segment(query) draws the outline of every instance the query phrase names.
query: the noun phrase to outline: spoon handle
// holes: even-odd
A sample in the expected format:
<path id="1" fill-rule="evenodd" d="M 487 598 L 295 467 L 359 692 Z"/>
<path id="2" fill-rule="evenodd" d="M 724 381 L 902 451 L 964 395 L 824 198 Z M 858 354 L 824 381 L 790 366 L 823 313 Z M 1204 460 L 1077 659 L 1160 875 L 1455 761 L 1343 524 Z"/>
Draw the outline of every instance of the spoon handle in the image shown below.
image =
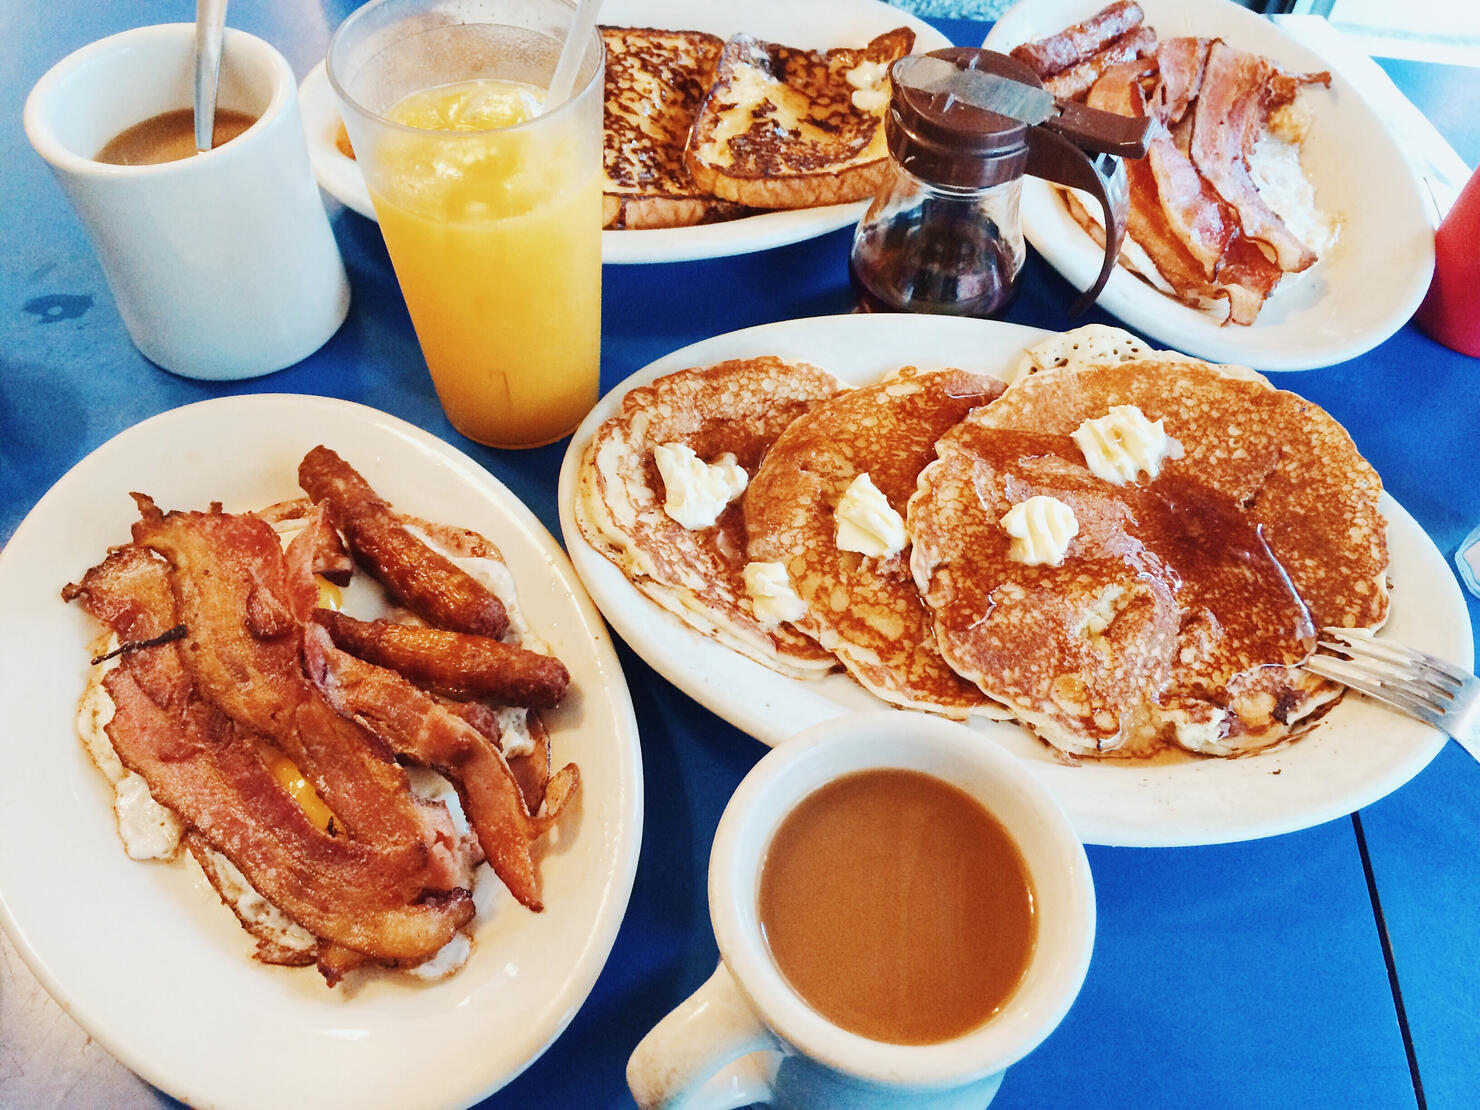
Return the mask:
<path id="1" fill-rule="evenodd" d="M 195 143 L 197 151 L 206 151 L 212 148 L 214 124 L 225 17 L 227 0 L 197 0 L 195 69 L 194 76 L 194 111 Z"/>

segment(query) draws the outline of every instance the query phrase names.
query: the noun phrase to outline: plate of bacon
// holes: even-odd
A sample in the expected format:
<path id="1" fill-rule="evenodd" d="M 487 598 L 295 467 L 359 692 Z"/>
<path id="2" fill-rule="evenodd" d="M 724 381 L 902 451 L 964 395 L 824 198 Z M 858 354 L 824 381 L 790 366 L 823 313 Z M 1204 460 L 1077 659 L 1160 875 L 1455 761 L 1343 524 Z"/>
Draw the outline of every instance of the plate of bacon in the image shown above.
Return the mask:
<path id="1" fill-rule="evenodd" d="M 1129 209 L 1121 263 L 1098 300 L 1105 309 L 1149 336 L 1195 356 L 1268 370 L 1299 370 L 1331 365 L 1356 357 L 1386 339 L 1411 316 L 1427 289 L 1433 266 L 1433 235 L 1421 189 L 1391 133 L 1354 87 L 1272 23 L 1226 0 L 1118 0 L 1104 8 L 1095 0 L 1023 0 L 995 25 L 983 45 L 1029 64 L 1058 98 L 1153 120 L 1147 158 L 1126 162 Z M 1085 288 L 1097 273 L 1103 253 L 1095 204 L 1081 204 L 1073 192 L 1030 178 L 1022 194 L 1022 220 L 1027 239 L 1069 280 Z"/>
<path id="2" fill-rule="evenodd" d="M 0 689 L 11 714 L 0 786 L 0 921 L 42 984 L 90 1034 L 151 1083 L 194 1106 L 452 1106 L 478 1102 L 524 1069 L 564 1029 L 592 988 L 614 941 L 633 883 L 641 831 L 642 781 L 635 720 L 622 672 L 603 624 L 552 536 L 509 491 L 459 451 L 401 420 L 350 402 L 286 394 L 217 398 L 164 413 L 123 432 L 77 464 L 33 509 L 0 556 Z"/>

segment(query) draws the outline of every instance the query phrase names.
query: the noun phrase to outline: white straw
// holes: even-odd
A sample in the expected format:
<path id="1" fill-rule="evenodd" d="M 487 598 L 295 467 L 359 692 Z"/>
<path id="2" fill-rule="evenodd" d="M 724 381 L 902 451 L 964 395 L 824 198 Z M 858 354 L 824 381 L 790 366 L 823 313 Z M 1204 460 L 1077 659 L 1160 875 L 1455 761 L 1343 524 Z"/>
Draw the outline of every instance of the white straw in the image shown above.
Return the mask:
<path id="1" fill-rule="evenodd" d="M 545 98 L 544 112 L 548 112 L 562 104 L 570 97 L 586 45 L 596 24 L 601 0 L 577 0 L 576 9 Z"/>

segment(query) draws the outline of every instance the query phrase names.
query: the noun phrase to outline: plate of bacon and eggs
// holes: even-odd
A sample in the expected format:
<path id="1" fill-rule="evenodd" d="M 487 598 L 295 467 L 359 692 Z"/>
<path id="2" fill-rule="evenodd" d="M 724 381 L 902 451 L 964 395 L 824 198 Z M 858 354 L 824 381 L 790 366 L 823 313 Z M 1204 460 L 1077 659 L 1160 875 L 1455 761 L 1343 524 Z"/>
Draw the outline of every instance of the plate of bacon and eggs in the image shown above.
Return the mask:
<path id="1" fill-rule="evenodd" d="M 1381 343 L 1410 318 L 1428 288 L 1433 266 L 1433 238 L 1427 201 L 1395 138 L 1354 86 L 1331 69 L 1323 60 L 1270 21 L 1227 0 L 1136 0 L 1142 27 L 1153 29 L 1157 43 L 1180 38 L 1219 42 L 1248 58 L 1264 58 L 1264 85 L 1225 90 L 1228 116 L 1243 102 L 1264 97 L 1272 74 L 1308 76 L 1296 98 L 1306 126 L 1298 148 L 1299 168 L 1314 190 L 1314 213 L 1305 205 L 1305 215 L 1334 231 L 1334 241 L 1300 272 L 1285 272 L 1266 299 L 1243 312 L 1253 323 L 1233 323 L 1223 301 L 1194 307 L 1187 283 L 1171 282 L 1188 295 L 1176 297 L 1125 267 L 1135 248 L 1128 248 L 1097 302 L 1129 326 L 1182 352 L 1219 362 L 1244 364 L 1260 370 L 1301 370 L 1334 365 L 1356 357 Z M 1104 250 L 1076 221 L 1059 188 L 1028 178 L 1022 191 L 1022 222 L 1026 238 L 1072 283 L 1085 288 L 1099 270 Z M 1055 35 L 1105 10 L 1100 0 L 1022 0 L 994 25 L 983 46 L 1001 52 Z M 1203 182 L 1202 198 L 1184 193 L 1180 217 L 1188 227 L 1204 226 L 1215 214 L 1205 206 L 1208 185 Z M 1306 188 L 1284 160 L 1282 194 Z M 1139 78 L 1151 104 L 1159 94 L 1154 73 Z M 1287 205 L 1261 184 L 1258 191 L 1275 207 Z M 1195 194 L 1198 180 L 1184 171 L 1177 178 Z M 1167 249 L 1188 261 L 1181 242 L 1167 242 Z M 1235 166 L 1234 178 L 1247 183 L 1244 166 Z M 1163 225 L 1160 234 L 1174 238 L 1179 234 Z M 1079 92 L 1094 105 L 1096 92 Z M 1147 251 L 1135 264 L 1145 271 Z"/>
<path id="2" fill-rule="evenodd" d="M 0 596 L 7 618 L 0 640 L 0 686 L 10 715 L 0 796 L 0 921 L 43 986 L 90 1035 L 149 1082 L 191 1105 L 358 1107 L 376 1105 L 443 1107 L 477 1103 L 520 1073 L 558 1036 L 585 1000 L 608 956 L 630 896 L 641 834 L 642 778 L 635 721 L 624 678 L 605 628 L 556 542 L 528 509 L 471 459 L 425 432 L 377 410 L 334 399 L 269 394 L 215 399 L 165 412 L 119 434 L 78 463 L 32 510 L 0 555 Z M 543 911 L 526 909 L 488 873 L 475 886 L 471 953 L 459 971 L 433 982 L 388 969 L 355 972 L 331 989 L 312 967 L 272 966 L 253 959 L 253 943 L 188 856 L 171 862 L 130 860 L 121 843 L 108 784 L 79 742 L 76 720 L 99 624 L 59 592 L 128 538 L 139 515 L 128 494 L 146 492 L 164 509 L 245 513 L 303 496 L 294 477 L 300 460 L 319 443 L 336 446 L 395 509 L 421 519 L 473 530 L 496 545 L 516 584 L 522 618 L 570 670 L 569 694 L 545 716 L 556 763 L 579 766 L 580 788 L 536 854 Z"/>

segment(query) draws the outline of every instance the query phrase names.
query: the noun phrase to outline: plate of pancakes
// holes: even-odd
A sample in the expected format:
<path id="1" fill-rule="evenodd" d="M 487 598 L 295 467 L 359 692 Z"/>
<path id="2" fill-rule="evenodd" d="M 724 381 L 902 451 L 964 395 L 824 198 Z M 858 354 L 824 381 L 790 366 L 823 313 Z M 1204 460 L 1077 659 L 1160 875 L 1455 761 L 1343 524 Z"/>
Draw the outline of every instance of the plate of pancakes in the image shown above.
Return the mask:
<path id="1" fill-rule="evenodd" d="M 8 618 L 0 642 L 0 684 L 12 719 L 4 747 L 9 771 L 0 785 L 0 922 L 42 985 L 87 1033 L 149 1082 L 192 1106 L 460 1107 L 484 1099 L 535 1060 L 577 1013 L 606 961 L 627 905 L 640 849 L 643 789 L 636 723 L 622 670 L 602 621 L 553 537 L 512 493 L 467 456 L 419 428 L 369 407 L 333 399 L 264 393 L 210 400 L 168 411 L 127 429 L 79 462 L 33 508 L 0 554 L 0 593 Z M 216 501 L 236 515 L 303 497 L 295 476 L 300 459 L 318 444 L 337 445 L 389 503 L 422 520 L 474 530 L 494 545 L 517 587 L 518 613 L 570 670 L 570 694 L 544 718 L 556 760 L 578 765 L 581 786 L 537 856 L 543 911 L 527 910 L 496 882 L 477 881 L 467 963 L 437 982 L 378 967 L 352 972 L 332 989 L 312 967 L 276 966 L 253 959 L 255 945 L 190 856 L 144 860 L 125 855 L 111 787 L 78 738 L 79 706 L 99 625 L 60 593 L 115 545 L 126 542 L 138 514 L 129 491 L 148 492 L 164 509 L 204 509 Z"/>
<path id="2" fill-rule="evenodd" d="M 895 28 L 908 27 L 915 35 L 914 51 L 923 52 L 951 45 L 942 33 L 916 15 L 876 0 L 829 0 L 823 3 L 796 4 L 787 0 L 751 0 L 742 6 L 693 4 L 690 0 L 605 0 L 600 15 L 602 26 L 701 32 L 724 40 L 741 33 L 789 47 L 816 51 L 863 47 L 872 39 Z M 611 263 L 673 262 L 736 255 L 802 241 L 858 222 L 867 201 L 813 207 L 750 211 L 751 215 L 691 225 L 603 231 L 602 260 Z M 342 128 L 338 105 L 322 61 L 307 74 L 299 90 L 301 112 L 312 165 L 320 186 L 341 203 L 371 220 L 376 218 L 360 169 L 339 143 Z"/>
<path id="3" fill-rule="evenodd" d="M 1149 114 L 1158 115 L 1171 87 L 1166 50 L 1198 42 L 1201 65 L 1210 42 L 1228 61 L 1219 72 L 1261 81 L 1233 95 L 1235 104 L 1271 104 L 1281 83 L 1298 83 L 1298 92 L 1255 132 L 1252 122 L 1232 172 L 1198 145 L 1197 96 L 1178 122 L 1152 128 L 1164 145 L 1127 169 L 1133 198 L 1127 247 L 1097 302 L 1127 325 L 1179 351 L 1222 362 L 1239 362 L 1263 370 L 1302 370 L 1337 365 L 1377 346 L 1409 319 L 1427 290 L 1434 263 L 1429 203 L 1395 136 L 1352 82 L 1273 22 L 1229 0 L 1135 0 L 1135 26 L 1106 47 L 1100 83 L 1073 94 L 1095 105 L 1135 115 L 1108 85 L 1133 65 Z M 1025 237 L 1071 282 L 1083 289 L 1099 271 L 1103 254 L 1093 201 L 1074 214 L 1059 188 L 1031 177 L 1023 185 L 1021 214 Z M 1105 10 L 1107 0 L 1024 0 L 995 24 L 982 45 L 1002 53 L 1056 34 Z M 1259 280 L 1244 283 L 1266 298 L 1249 325 L 1226 322 L 1231 302 L 1217 291 L 1227 275 L 1247 271 L 1251 260 L 1262 269 L 1270 253 L 1278 263 L 1272 293 Z M 1207 198 L 1211 173 L 1237 213 L 1238 231 L 1215 264 L 1202 234 L 1218 214 L 1185 193 L 1170 194 L 1179 173 L 1182 184 Z M 1206 81 L 1201 96 L 1209 98 L 1210 135 L 1233 115 L 1213 102 Z M 1134 61 L 1122 47 L 1139 29 L 1155 35 Z M 1253 180 L 1256 196 L 1235 190 Z M 1136 197 L 1147 196 L 1138 225 Z M 1094 66 L 1092 57 L 1070 70 Z M 1124 30 L 1124 19 L 1105 33 Z"/>
<path id="4" fill-rule="evenodd" d="M 1005 323 L 936 316 L 849 315 L 766 324 L 690 345 L 640 370 L 602 399 L 572 439 L 559 480 L 560 521 L 570 559 L 608 622 L 656 671 L 718 715 L 770 746 L 819 721 L 887 705 L 956 718 L 1025 761 L 1063 805 L 1086 842 L 1156 847 L 1231 842 L 1292 831 L 1351 813 L 1407 782 L 1444 746 L 1443 734 L 1320 681 L 1298 666 L 1319 625 L 1364 627 L 1467 666 L 1471 650 L 1467 613 L 1441 553 L 1382 485 L 1344 429 L 1322 410 L 1249 370 L 1155 350 L 1123 331 L 1095 326 L 1060 335 Z M 1132 405 L 1169 437 L 1160 471 L 1117 486 L 1091 473 L 1073 435 L 1080 422 Z M 1057 566 L 1015 560 L 1002 518 L 1013 504 L 1042 494 L 1072 506 L 1077 528 Z M 708 523 L 673 519 L 656 447 L 686 446 L 699 478 L 743 469 L 742 490 Z M 862 516 L 846 515 L 881 547 L 843 543 L 844 507 L 862 484 L 872 484 Z"/>

